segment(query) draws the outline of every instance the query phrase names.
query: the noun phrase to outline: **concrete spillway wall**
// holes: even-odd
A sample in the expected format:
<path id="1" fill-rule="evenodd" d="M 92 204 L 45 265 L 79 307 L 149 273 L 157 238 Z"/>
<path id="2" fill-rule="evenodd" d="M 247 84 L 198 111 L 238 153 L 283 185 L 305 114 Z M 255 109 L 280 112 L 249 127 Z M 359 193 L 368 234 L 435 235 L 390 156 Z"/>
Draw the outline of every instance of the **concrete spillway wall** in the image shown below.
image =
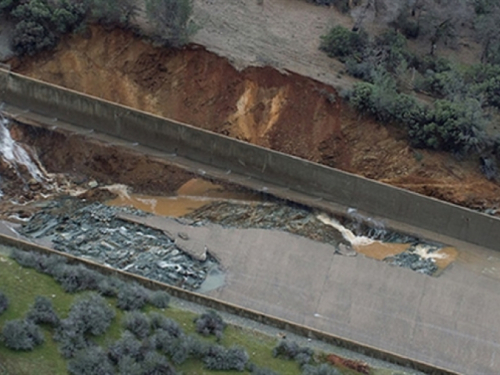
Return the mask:
<path id="1" fill-rule="evenodd" d="M 243 142 L 177 122 L 119 105 L 0 69 L 0 101 L 87 128 L 93 129 L 114 136 L 217 167 L 257 178 L 265 182 L 285 187 L 346 206 L 356 208 L 371 215 L 384 218 L 500 251 L 500 219 L 454 205 L 324 166 L 298 158 Z"/>

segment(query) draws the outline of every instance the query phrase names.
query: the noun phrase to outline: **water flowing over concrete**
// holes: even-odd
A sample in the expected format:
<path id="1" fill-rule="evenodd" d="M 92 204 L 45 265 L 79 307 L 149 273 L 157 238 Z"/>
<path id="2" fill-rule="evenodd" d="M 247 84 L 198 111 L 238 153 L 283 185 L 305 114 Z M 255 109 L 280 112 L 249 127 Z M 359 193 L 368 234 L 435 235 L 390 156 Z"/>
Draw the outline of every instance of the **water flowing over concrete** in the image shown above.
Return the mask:
<path id="1" fill-rule="evenodd" d="M 47 173 L 43 171 L 41 165 L 33 161 L 32 157 L 28 153 L 23 147 L 14 141 L 7 127 L 9 121 L 0 114 L 0 153 L 3 159 L 10 165 L 14 167 L 18 175 L 20 175 L 19 166 L 23 166 L 27 171 L 29 173 L 30 177 L 41 183 L 47 181 Z"/>
<path id="2" fill-rule="evenodd" d="M 353 246 L 364 246 L 372 244 L 375 241 L 365 236 L 357 236 L 350 230 L 342 225 L 335 219 L 330 218 L 324 214 L 321 214 L 317 216 L 320 221 L 327 225 L 331 226 L 338 230 L 347 241 Z"/>

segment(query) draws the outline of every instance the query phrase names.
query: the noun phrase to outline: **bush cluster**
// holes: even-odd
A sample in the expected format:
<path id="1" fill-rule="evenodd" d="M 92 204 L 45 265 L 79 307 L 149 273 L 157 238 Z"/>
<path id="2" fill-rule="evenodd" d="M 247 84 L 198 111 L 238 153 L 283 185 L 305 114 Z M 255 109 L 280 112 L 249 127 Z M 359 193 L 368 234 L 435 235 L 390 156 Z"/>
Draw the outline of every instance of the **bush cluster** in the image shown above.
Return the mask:
<path id="1" fill-rule="evenodd" d="M 203 361 L 207 369 L 212 370 L 224 370 L 222 371 L 233 370 L 242 371 L 244 370 L 249 358 L 247 352 L 242 348 L 235 346 L 228 348 L 227 349 L 219 345 L 213 345 L 208 348 Z"/>
<path id="2" fill-rule="evenodd" d="M 485 143 L 485 136 L 484 131 L 487 121 L 479 102 L 473 99 L 454 102 L 447 100 L 437 100 L 431 108 L 418 103 L 413 97 L 398 93 L 393 89 L 379 85 L 367 83 L 357 83 L 350 96 L 350 101 L 354 107 L 363 112 L 372 115 L 380 121 L 398 123 L 406 126 L 411 144 L 416 147 L 447 151 L 462 155 L 482 150 Z"/>
<path id="3" fill-rule="evenodd" d="M 170 301 L 170 295 L 164 291 L 151 291 L 134 282 L 125 282 L 113 276 L 105 276 L 98 272 L 87 268 L 82 265 L 77 265 L 67 264 L 66 258 L 58 255 L 46 255 L 33 252 L 27 252 L 19 250 L 13 250 L 10 256 L 23 266 L 33 268 L 40 272 L 48 274 L 54 277 L 61 285 L 65 291 L 71 293 L 83 291 L 95 291 L 106 297 L 117 297 L 117 307 L 123 310 L 128 311 L 141 309 L 147 303 L 159 308 L 167 308 Z"/>
<path id="4" fill-rule="evenodd" d="M 2 332 L 2 340 L 7 347 L 14 350 L 26 351 L 30 351 L 44 342 L 44 337 L 39 327 L 30 320 L 25 320 L 17 319 L 15 320 L 7 321 L 3 327 Z"/>
<path id="5" fill-rule="evenodd" d="M 321 37 L 320 49 L 326 53 L 329 57 L 345 58 L 350 57 L 359 58 L 360 56 L 368 45 L 368 34 L 362 30 L 359 32 L 353 32 L 342 26 L 336 26 L 331 29 L 329 33 Z"/>
<path id="6" fill-rule="evenodd" d="M 132 311 L 125 314 L 123 321 L 124 328 L 128 330 L 134 334 L 138 339 L 143 339 L 149 336 L 150 332 L 151 326 L 149 318 L 146 314 L 136 311 Z"/>
<path id="7" fill-rule="evenodd" d="M 170 300 L 170 296 L 167 292 L 159 290 L 155 291 L 152 291 L 149 293 L 148 300 L 151 305 L 158 308 L 166 308 L 169 306 Z"/>
<path id="8" fill-rule="evenodd" d="M 96 271 L 91 270 L 81 265 L 61 265 L 53 270 L 52 275 L 56 281 L 60 283 L 64 290 L 69 293 L 73 293 L 86 290 L 97 290 L 100 283 L 104 276 Z"/>
<path id="9" fill-rule="evenodd" d="M 84 297 L 78 298 L 72 305 L 68 317 L 60 322 L 60 324 L 56 330 L 54 336 L 54 340 L 59 342 L 59 349 L 62 355 L 66 358 L 71 358 L 76 355 L 79 351 L 93 346 L 91 341 L 89 340 L 89 336 L 96 336 L 101 335 L 106 332 L 115 316 L 115 310 L 109 306 L 104 298 L 94 293 L 92 293 Z"/>
<path id="10" fill-rule="evenodd" d="M 211 335 L 215 335 L 220 340 L 226 325 L 221 316 L 214 311 L 210 310 L 198 317 L 194 319 L 196 330 L 197 332 L 206 336 Z"/>
<path id="11" fill-rule="evenodd" d="M 107 26 L 129 28 L 133 25 L 132 21 L 136 18 L 139 8 L 135 0 L 27 0 L 18 2 L 11 0 L 1 0 L 0 5 L 0 15 L 7 17 L 16 23 L 12 44 L 13 49 L 18 56 L 30 55 L 53 48 L 64 34 L 83 28 L 90 22 L 96 22 Z M 146 0 L 147 17 L 154 30 L 155 38 L 170 46 L 181 46 L 187 43 L 190 37 L 196 30 L 190 20 L 192 12 L 192 0 Z"/>
<path id="12" fill-rule="evenodd" d="M 84 20 L 87 10 L 88 5 L 86 1 L 77 1 L 61 0 L 57 2 L 50 2 L 47 0 L 30 0 L 25 2 L 21 2 L 10 11 L 9 16 L 17 22 L 13 39 L 13 49 L 19 55 L 27 54 L 32 55 L 40 51 L 54 47 L 62 34 L 72 31 L 80 26 Z"/>
<path id="13" fill-rule="evenodd" d="M 300 346 L 296 343 L 291 341 L 285 340 L 281 340 L 278 344 L 272 351 L 273 357 L 282 357 L 288 359 L 292 359 L 298 363 L 302 366 L 311 362 L 314 354 L 313 350 L 309 348 Z"/>
<path id="14" fill-rule="evenodd" d="M 52 305 L 52 301 L 46 297 L 40 296 L 36 296 L 34 304 L 29 311 L 27 315 L 27 319 L 37 324 L 47 324 L 56 327 L 60 324 L 60 320 Z"/>
<path id="15" fill-rule="evenodd" d="M 390 29 L 370 41 L 362 37 L 362 32 L 356 33 L 337 25 L 322 39 L 320 48 L 330 56 L 343 58 L 348 73 L 366 82 L 356 84 L 348 96 L 351 104 L 357 109 L 374 117 L 381 122 L 402 124 L 408 132 L 410 143 L 415 147 L 447 151 L 459 155 L 483 151 L 487 143 L 484 129 L 488 121 L 482 105 L 481 97 L 487 105 L 500 107 L 500 67 L 482 64 L 460 71 L 456 69 L 446 59 L 430 57 L 418 58 L 406 49 L 406 38 L 400 33 Z M 417 83 L 417 88 L 441 99 L 429 106 L 419 103 L 414 97 L 400 92 L 400 77 L 410 68 L 418 72 L 421 78 Z"/>
<path id="16" fill-rule="evenodd" d="M 106 352 L 101 348 L 97 346 L 94 346 L 78 352 L 68 363 L 68 372 L 72 375 L 111 375 L 115 374 L 113 366 L 107 356 Z"/>
<path id="17" fill-rule="evenodd" d="M 122 310 L 128 311 L 140 309 L 145 306 L 148 301 L 148 297 L 149 291 L 136 283 L 122 283 L 118 289 L 117 300 L 117 307 Z"/>
<path id="18" fill-rule="evenodd" d="M 248 370 L 257 375 L 276 375 L 273 371 L 256 367 L 248 362 L 249 356 L 243 348 L 235 346 L 228 348 L 202 340 L 196 336 L 185 334 L 178 323 L 157 312 L 148 314 L 136 311 L 146 303 L 155 299 L 150 296 L 155 295 L 161 306 L 166 306 L 170 297 L 162 292 L 151 293 L 136 283 L 127 283 L 113 277 L 105 277 L 81 266 L 73 266 L 65 263 L 65 258 L 16 251 L 11 255 L 22 264 L 54 276 L 71 291 L 93 289 L 97 290 L 76 298 L 70 308 L 68 316 L 60 321 L 49 298 L 38 296 L 25 319 L 6 323 L 2 332 L 2 339 L 8 347 L 18 350 L 30 350 L 43 342 L 43 336 L 37 324 L 48 324 L 55 327 L 53 338 L 58 344 L 59 351 L 63 357 L 68 359 L 68 372 L 75 375 L 94 374 L 111 374 L 116 373 L 133 375 L 154 374 L 177 374 L 171 364 L 181 365 L 189 359 L 201 361 L 207 370 L 230 370 L 243 371 L 248 365 Z M 116 296 L 121 307 L 128 311 L 123 317 L 122 324 L 125 329 L 121 338 L 103 348 L 96 345 L 92 338 L 104 334 L 108 329 L 115 316 L 115 311 L 102 296 L 102 294 Z M 208 311 L 195 319 L 196 330 L 203 335 L 214 335 L 220 338 L 226 325 L 222 318 L 214 311 Z M 311 362 L 312 350 L 305 348 L 300 348 L 296 344 L 280 343 L 273 354 L 292 358 L 302 365 Z"/>

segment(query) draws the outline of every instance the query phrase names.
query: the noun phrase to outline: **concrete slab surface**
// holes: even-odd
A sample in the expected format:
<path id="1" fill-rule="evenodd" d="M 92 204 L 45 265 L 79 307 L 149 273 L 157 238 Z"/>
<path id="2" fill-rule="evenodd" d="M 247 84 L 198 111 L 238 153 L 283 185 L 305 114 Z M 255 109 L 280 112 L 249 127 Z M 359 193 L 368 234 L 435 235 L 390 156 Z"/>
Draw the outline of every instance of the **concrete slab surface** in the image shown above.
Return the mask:
<path id="1" fill-rule="evenodd" d="M 485 275 L 462 261 L 456 261 L 439 277 L 431 277 L 361 256 L 346 257 L 334 254 L 334 247 L 284 232 L 258 229 L 235 229 L 211 224 L 210 228 L 185 226 L 181 229 L 199 244 L 206 245 L 220 260 L 227 274 L 225 285 L 206 294 L 226 301 L 305 325 L 365 344 L 464 374 L 498 374 L 500 370 L 500 323 L 498 317 L 500 309 L 500 281 Z M 173 228 L 171 219 L 148 217 L 137 220 L 147 225 L 172 232 L 179 231 L 177 227 Z"/>

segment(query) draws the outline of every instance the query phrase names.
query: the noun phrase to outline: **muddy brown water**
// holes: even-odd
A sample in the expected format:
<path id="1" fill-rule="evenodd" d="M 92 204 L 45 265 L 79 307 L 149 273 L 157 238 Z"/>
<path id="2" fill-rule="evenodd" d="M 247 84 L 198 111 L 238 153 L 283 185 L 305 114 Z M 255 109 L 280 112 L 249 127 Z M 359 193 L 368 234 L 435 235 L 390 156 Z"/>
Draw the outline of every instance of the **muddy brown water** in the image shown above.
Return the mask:
<path id="1" fill-rule="evenodd" d="M 370 258 L 378 260 L 383 260 L 388 257 L 394 256 L 403 252 L 409 248 L 412 244 L 391 243 L 387 243 L 376 241 L 371 244 L 360 246 L 354 246 L 356 251 Z M 458 258 L 458 249 L 451 247 L 444 247 L 444 248 L 437 250 L 434 254 L 435 263 L 439 270 L 443 270 Z"/>
<path id="2" fill-rule="evenodd" d="M 166 197 L 135 194 L 121 194 L 116 198 L 107 203 L 114 206 L 131 206 L 140 210 L 162 216 L 180 217 L 192 212 L 201 207 L 209 203 L 222 200 L 227 201 L 236 200 L 243 201 L 254 202 L 259 200 L 258 196 L 253 194 L 238 192 L 231 192 L 227 191 L 221 186 L 205 180 L 199 179 L 191 179 L 179 188 L 175 195 Z"/>

